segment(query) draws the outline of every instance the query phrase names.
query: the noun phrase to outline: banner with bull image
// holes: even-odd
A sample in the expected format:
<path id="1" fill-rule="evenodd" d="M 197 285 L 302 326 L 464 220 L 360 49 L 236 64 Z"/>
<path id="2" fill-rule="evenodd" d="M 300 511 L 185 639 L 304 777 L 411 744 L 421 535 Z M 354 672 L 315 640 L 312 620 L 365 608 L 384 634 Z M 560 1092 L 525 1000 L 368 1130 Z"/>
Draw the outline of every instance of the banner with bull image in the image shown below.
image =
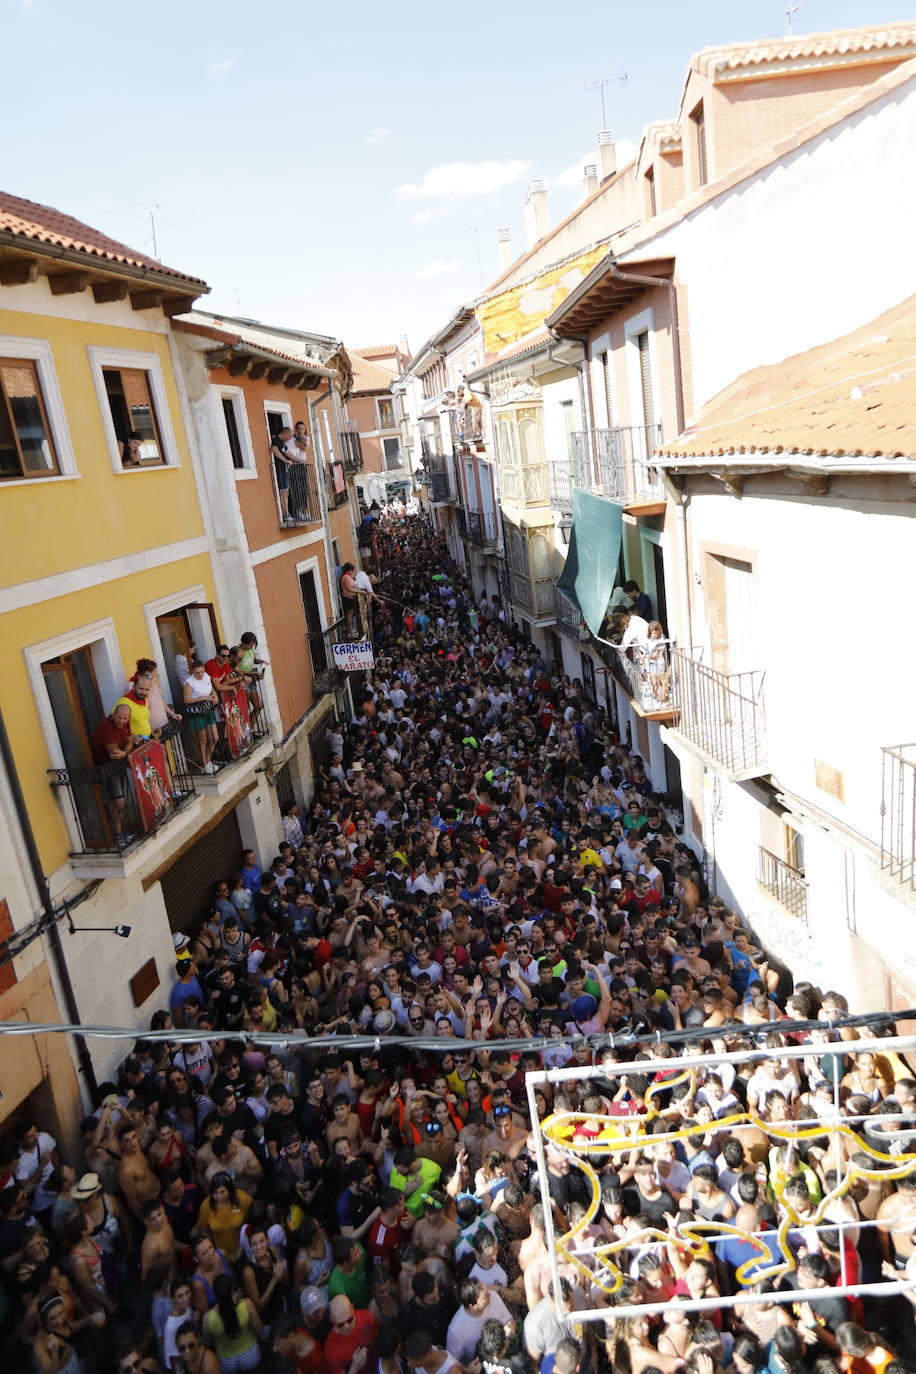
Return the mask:
<path id="1" fill-rule="evenodd" d="M 130 753 L 129 762 L 134 781 L 141 829 L 147 832 L 163 822 L 174 809 L 174 798 L 171 787 L 169 770 L 161 743 L 155 739 L 150 739 Z"/>
<path id="2" fill-rule="evenodd" d="M 252 742 L 252 733 L 250 721 L 250 709 L 246 689 L 240 685 L 233 693 L 223 693 L 221 700 L 224 717 L 226 742 L 233 760 L 240 758 L 250 750 Z"/>

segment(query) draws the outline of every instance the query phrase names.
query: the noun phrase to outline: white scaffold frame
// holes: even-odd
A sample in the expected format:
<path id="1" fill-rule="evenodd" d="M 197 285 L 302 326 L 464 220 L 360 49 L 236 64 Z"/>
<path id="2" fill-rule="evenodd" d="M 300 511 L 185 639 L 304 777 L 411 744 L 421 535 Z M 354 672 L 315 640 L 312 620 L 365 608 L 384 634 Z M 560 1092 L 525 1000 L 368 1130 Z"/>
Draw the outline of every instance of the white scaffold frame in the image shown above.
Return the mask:
<path id="1" fill-rule="evenodd" d="M 649 1135 L 628 1129 L 641 1117 L 615 1117 L 578 1111 L 552 1113 L 540 1121 L 535 1096 L 537 1087 L 606 1076 L 614 1071 L 598 1065 L 532 1071 L 526 1075 L 526 1087 L 541 1200 L 548 1201 L 547 1147 L 564 1153 L 587 1177 L 594 1193 L 584 1221 L 560 1238 L 556 1233 L 551 1205 L 543 1206 L 545 1236 L 557 1315 L 568 1322 L 599 1321 L 660 1314 L 670 1308 L 670 1302 L 602 1305 L 595 1302 L 570 1312 L 561 1299 L 560 1262 L 582 1267 L 587 1256 L 593 1260 L 592 1272 L 608 1274 L 608 1246 L 578 1249 L 570 1244 L 600 1210 L 600 1196 L 587 1163 L 588 1154 L 609 1155 L 629 1153 L 635 1146 L 657 1144 L 689 1133 L 689 1128 Z M 890 1148 L 884 1156 L 886 1168 L 868 1171 L 862 1166 L 850 1166 L 845 1152 L 837 1150 L 839 1182 L 817 1207 L 814 1221 L 799 1218 L 790 1206 L 780 1197 L 780 1228 L 751 1234 L 733 1226 L 689 1220 L 670 1238 L 680 1240 L 686 1250 L 701 1254 L 702 1234 L 736 1235 L 746 1240 L 765 1235 L 770 1243 L 796 1225 L 840 1232 L 840 1284 L 827 1290 L 832 1297 L 889 1296 L 911 1292 L 916 1286 L 902 1271 L 901 1278 L 863 1284 L 848 1283 L 845 1232 L 877 1226 L 873 1220 L 821 1219 L 828 1203 L 843 1197 L 856 1177 L 869 1178 L 879 1173 L 896 1180 L 916 1170 L 916 1118 L 907 1116 L 905 1127 L 886 1131 Z M 620 1068 L 652 1079 L 655 1074 L 667 1075 L 659 1091 L 670 1088 L 677 1081 L 698 1070 L 713 1070 L 717 1064 L 748 1064 L 773 1059 L 837 1058 L 850 1054 L 916 1051 L 916 1035 L 816 1044 L 810 1043 L 736 1051 L 713 1056 L 700 1054 L 621 1063 Z M 810 1300 L 813 1291 L 794 1286 L 759 1295 L 747 1290 L 711 1298 L 680 1297 L 678 1305 L 690 1313 L 705 1313 L 761 1303 L 803 1303 Z M 875 1117 L 840 1115 L 840 1074 L 833 1073 L 834 1121 L 817 1118 L 791 1122 L 793 1131 L 839 1140 L 849 1129 Z M 751 1127 L 761 1129 L 775 1141 L 785 1142 L 789 1135 L 774 1134 L 774 1125 L 746 1111 L 722 1118 L 722 1128 L 736 1133 Z M 553 1137 L 585 1120 L 598 1130 L 614 1130 L 620 1142 L 615 1146 L 610 1138 L 560 1142 Z M 628 1238 L 621 1250 L 659 1243 L 660 1231 L 649 1229 Z M 861 1148 L 878 1163 L 883 1155 L 860 1139 Z M 692 1133 L 709 1134 L 710 1126 L 703 1122 Z M 895 1138 L 910 1148 L 892 1153 Z M 768 1276 L 764 1269 L 747 1281 L 752 1284 Z M 779 1279 L 790 1277 L 795 1266 L 778 1274 Z M 778 1023 L 771 1023 L 764 1033 L 778 1032 Z M 664 1119 L 662 1111 L 647 1119 Z"/>

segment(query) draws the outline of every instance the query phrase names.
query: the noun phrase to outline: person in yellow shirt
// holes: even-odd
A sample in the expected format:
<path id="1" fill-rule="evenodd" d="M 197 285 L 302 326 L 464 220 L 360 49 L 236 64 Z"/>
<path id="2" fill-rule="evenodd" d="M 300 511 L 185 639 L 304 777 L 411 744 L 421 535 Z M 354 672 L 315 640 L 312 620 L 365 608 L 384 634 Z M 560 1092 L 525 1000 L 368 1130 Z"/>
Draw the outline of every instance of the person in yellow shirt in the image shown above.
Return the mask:
<path id="1" fill-rule="evenodd" d="M 131 733 L 136 736 L 147 739 L 153 736 L 148 698 L 152 680 L 146 675 L 138 675 L 131 690 L 117 700 L 112 709 L 114 711 L 119 705 L 127 705 L 130 711 L 130 721 Z"/>

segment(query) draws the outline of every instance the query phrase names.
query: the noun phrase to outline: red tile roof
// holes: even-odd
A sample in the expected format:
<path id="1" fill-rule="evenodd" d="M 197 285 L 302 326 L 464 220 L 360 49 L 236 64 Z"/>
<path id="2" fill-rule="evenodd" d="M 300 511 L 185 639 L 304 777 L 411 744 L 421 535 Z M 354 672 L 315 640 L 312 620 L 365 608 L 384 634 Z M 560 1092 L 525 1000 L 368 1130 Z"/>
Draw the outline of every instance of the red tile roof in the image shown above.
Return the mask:
<path id="1" fill-rule="evenodd" d="M 397 344 L 388 344 L 356 348 L 352 351 L 364 358 L 373 359 L 389 357 L 393 358 L 397 356 L 399 349 Z"/>
<path id="2" fill-rule="evenodd" d="M 395 370 L 384 367 L 351 350 L 347 350 L 352 365 L 353 379 L 350 394 L 355 395 L 379 392 L 387 392 L 398 374 Z"/>
<path id="3" fill-rule="evenodd" d="M 110 263 L 151 271 L 205 288 L 206 284 L 201 279 L 190 277 L 107 236 L 74 218 L 53 208 L 0 192 L 0 235 L 11 235 L 30 244 L 46 244 L 83 253 Z"/>
<path id="4" fill-rule="evenodd" d="M 782 362 L 746 373 L 710 402 L 679 439 L 659 450 L 664 459 L 719 457 L 755 452 L 855 457 L 916 458 L 916 294 L 859 330 Z"/>

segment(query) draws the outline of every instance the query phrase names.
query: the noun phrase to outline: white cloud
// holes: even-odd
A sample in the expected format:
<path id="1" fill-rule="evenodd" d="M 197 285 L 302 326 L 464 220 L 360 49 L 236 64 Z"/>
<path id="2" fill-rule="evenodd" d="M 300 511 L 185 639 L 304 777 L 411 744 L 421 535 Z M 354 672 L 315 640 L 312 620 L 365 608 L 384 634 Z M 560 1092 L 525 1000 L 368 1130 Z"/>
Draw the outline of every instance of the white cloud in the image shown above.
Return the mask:
<path id="1" fill-rule="evenodd" d="M 210 63 L 208 69 L 211 74 L 218 75 L 222 75 L 227 73 L 236 67 L 237 63 L 237 59 L 233 57 L 228 57 Z"/>
<path id="2" fill-rule="evenodd" d="M 370 129 L 367 138 L 367 142 L 369 146 L 375 146 L 387 140 L 391 134 L 391 129 L 383 126 L 377 126 Z"/>
<path id="3" fill-rule="evenodd" d="M 411 222 L 418 225 L 421 225 L 438 218 L 451 212 L 451 208 L 448 204 L 439 207 L 418 212 L 411 216 Z"/>
<path id="4" fill-rule="evenodd" d="M 597 149 L 593 147 L 585 152 L 574 162 L 557 175 L 548 179 L 548 185 L 566 188 L 578 188 L 583 184 L 584 166 L 590 164 L 597 164 L 598 158 Z M 621 139 L 615 144 L 617 168 L 621 169 L 635 157 L 638 150 L 637 145 L 626 139 Z"/>
<path id="5" fill-rule="evenodd" d="M 460 269 L 463 264 L 463 258 L 446 259 L 436 258 L 423 267 L 413 273 L 414 278 L 421 279 L 435 278 L 451 274 Z"/>
<path id="6" fill-rule="evenodd" d="M 528 168 L 527 162 L 517 160 L 485 161 L 474 163 L 447 163 L 431 168 L 420 183 L 413 184 L 407 183 L 398 187 L 399 194 L 410 200 L 457 199 L 491 193 L 521 179 Z"/>

